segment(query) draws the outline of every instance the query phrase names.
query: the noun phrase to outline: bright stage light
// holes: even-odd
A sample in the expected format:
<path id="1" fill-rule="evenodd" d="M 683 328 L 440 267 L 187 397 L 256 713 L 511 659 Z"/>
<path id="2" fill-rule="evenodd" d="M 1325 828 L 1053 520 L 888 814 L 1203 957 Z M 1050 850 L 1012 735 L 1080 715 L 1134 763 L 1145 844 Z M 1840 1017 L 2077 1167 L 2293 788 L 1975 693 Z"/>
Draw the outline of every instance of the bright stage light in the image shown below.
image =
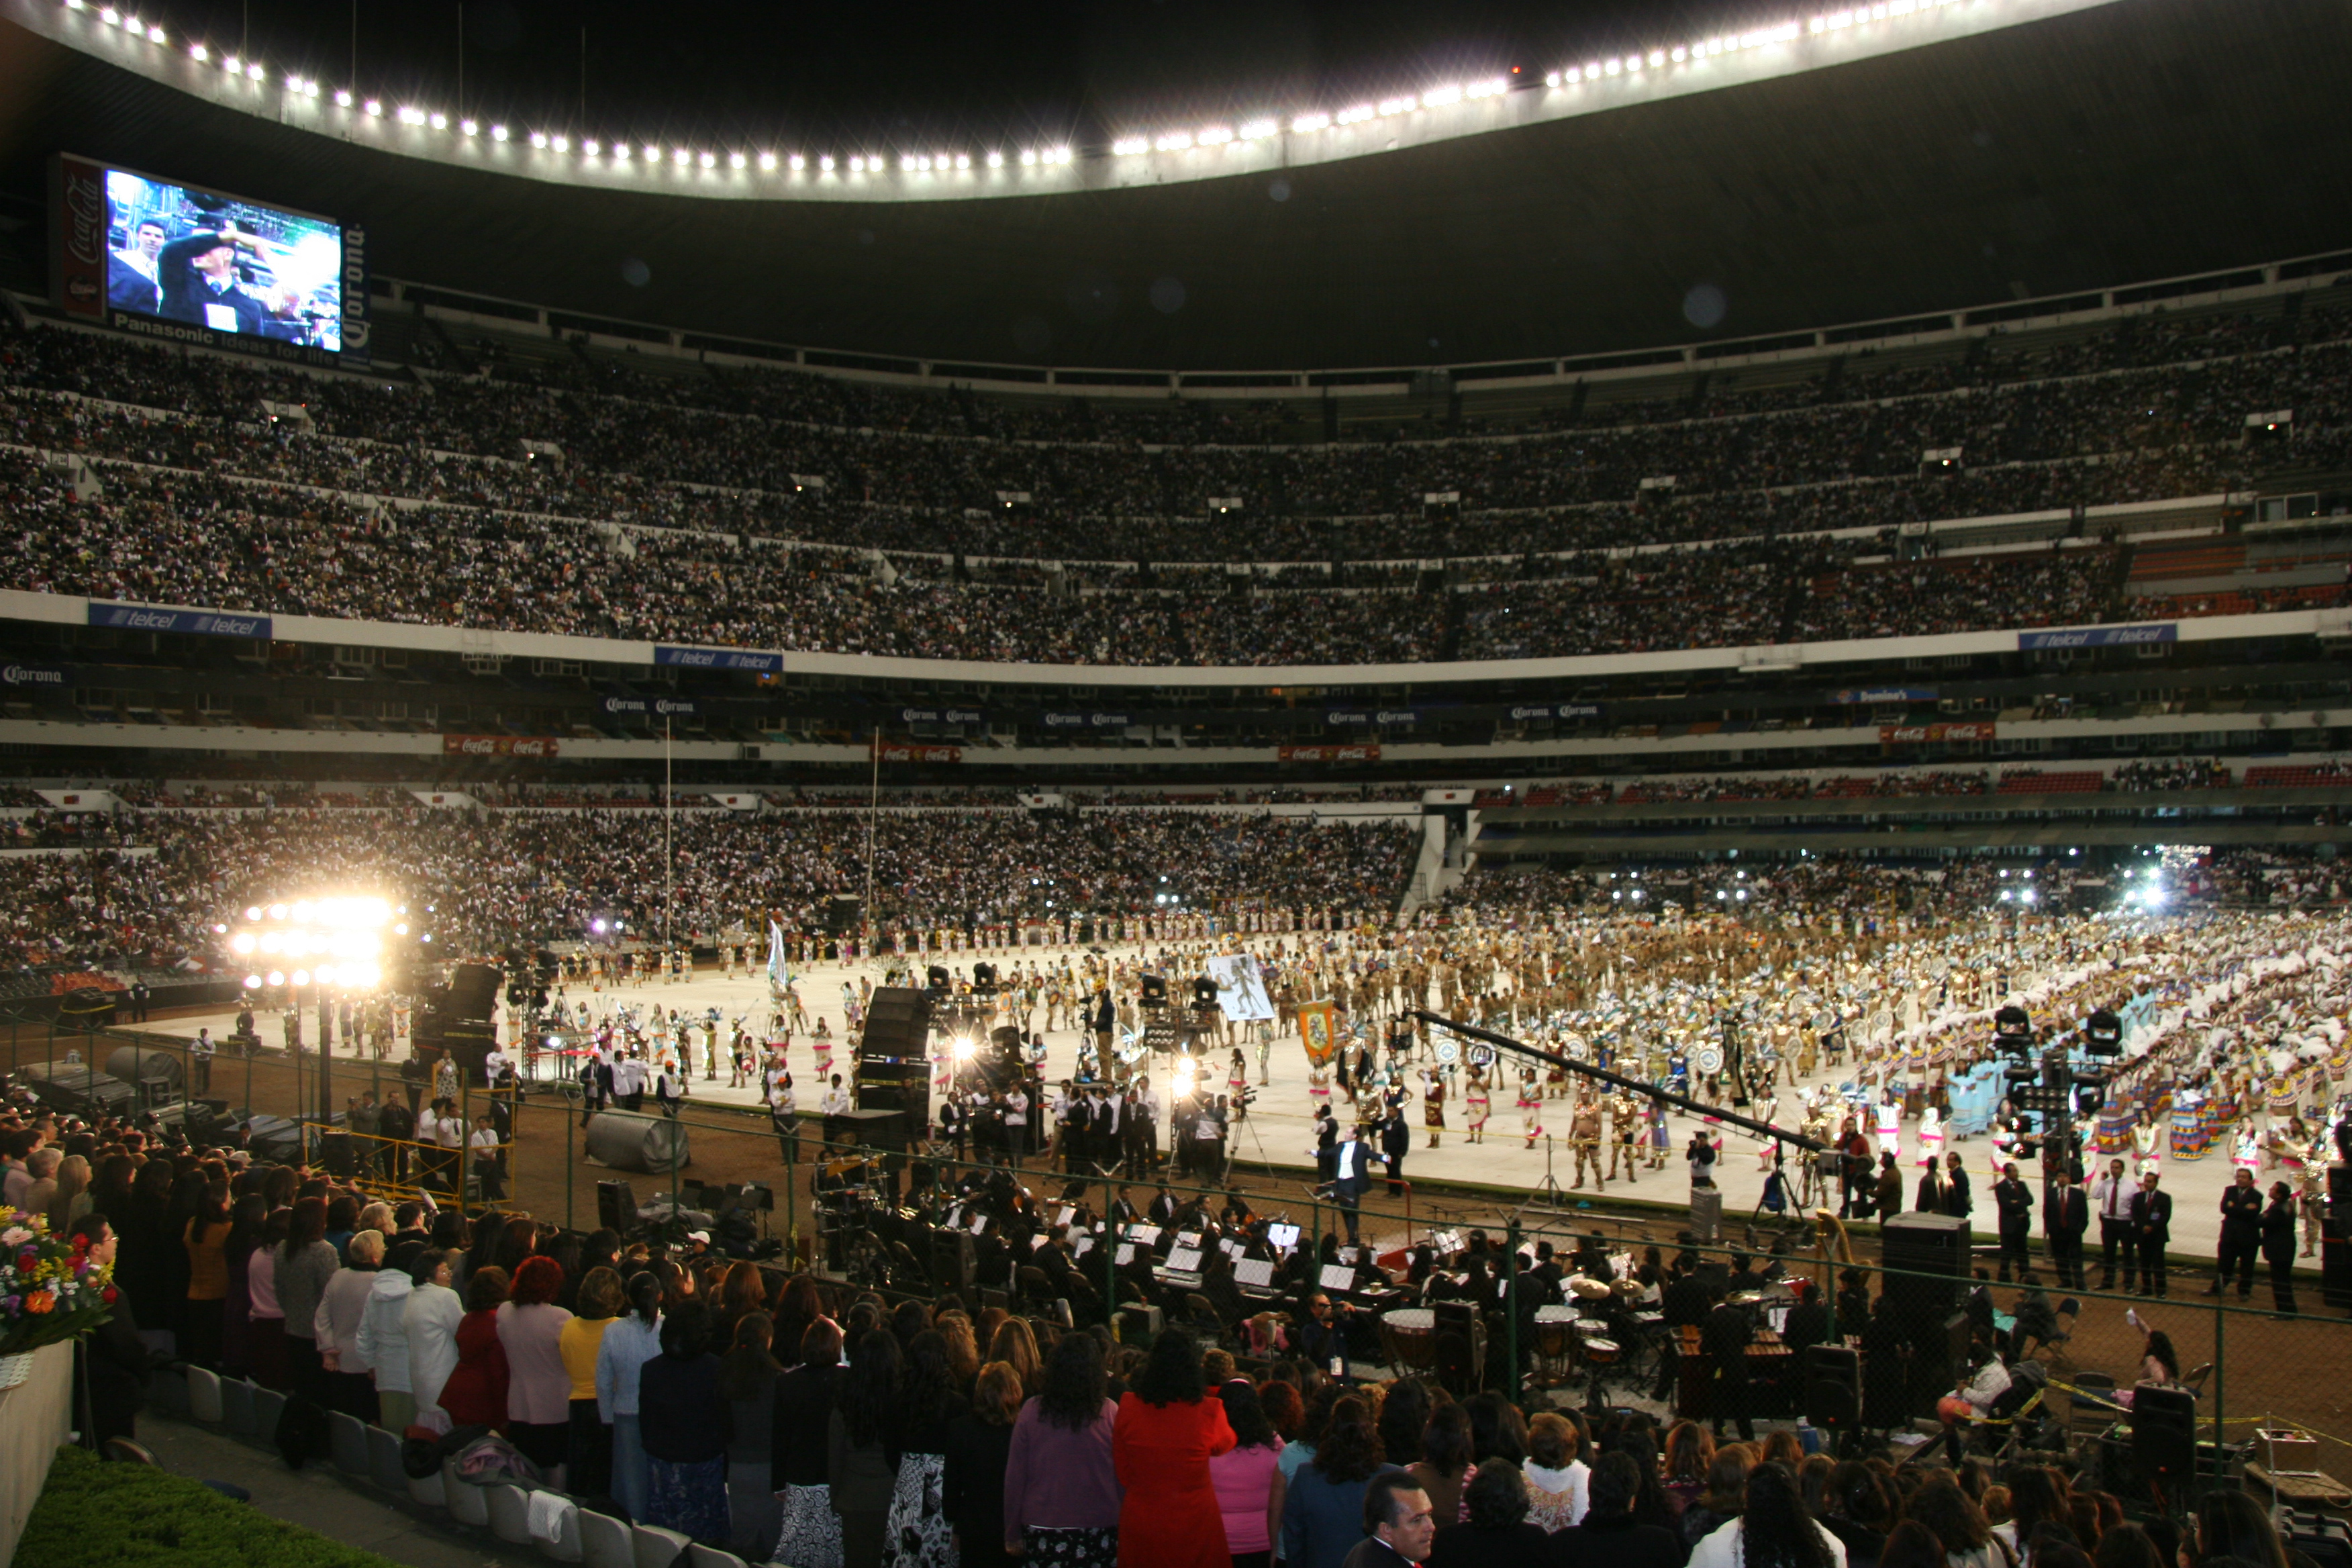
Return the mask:
<path id="1" fill-rule="evenodd" d="M 956 1058 L 960 1060 L 968 1060 L 976 1051 L 976 1043 L 971 1037 L 960 1036 L 953 1038 L 951 1042 L 951 1048 Z"/>

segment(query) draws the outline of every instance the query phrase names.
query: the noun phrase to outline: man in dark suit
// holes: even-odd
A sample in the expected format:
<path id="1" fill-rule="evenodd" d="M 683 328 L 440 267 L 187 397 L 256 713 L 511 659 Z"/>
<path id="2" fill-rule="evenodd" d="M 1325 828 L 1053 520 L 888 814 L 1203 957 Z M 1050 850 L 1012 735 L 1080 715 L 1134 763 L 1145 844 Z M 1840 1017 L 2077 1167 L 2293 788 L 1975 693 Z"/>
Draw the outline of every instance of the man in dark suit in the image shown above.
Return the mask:
<path id="1" fill-rule="evenodd" d="M 1336 1173 L 1338 1128 L 1328 1105 L 1318 1105 L 1314 1114 L 1314 1127 L 1316 1138 L 1315 1154 L 1318 1183 L 1328 1183 Z"/>
<path id="2" fill-rule="evenodd" d="M 1370 1152 L 1357 1137 L 1356 1128 L 1351 1122 L 1342 1130 L 1336 1152 L 1334 1174 L 1330 1186 L 1336 1205 L 1340 1208 L 1349 1244 L 1357 1244 L 1360 1238 L 1359 1202 L 1370 1184 L 1369 1167 Z"/>
<path id="3" fill-rule="evenodd" d="M 1948 1205 L 1950 1196 L 1946 1167 L 1938 1161 L 1931 1161 L 1918 1181 L 1915 1200 L 1915 1208 L 1919 1212 L 1941 1215 L 1948 1213 Z"/>
<path id="4" fill-rule="evenodd" d="M 82 1373 L 76 1382 L 78 1424 L 100 1449 L 110 1438 L 135 1439 L 135 1418 L 144 1403 L 152 1359 L 136 1327 L 134 1312 L 123 1286 L 112 1285 L 111 1316 L 78 1342 Z M 86 1242 L 90 1261 L 103 1266 L 115 1263 L 119 1238 L 105 1215 L 94 1211 L 74 1221 L 69 1235 Z"/>
<path id="5" fill-rule="evenodd" d="M 2221 1295 L 2233 1270 L 2238 1274 L 2238 1296 L 2242 1300 L 2251 1298 L 2254 1266 L 2262 1237 L 2263 1198 L 2252 1170 L 2238 1169 L 2231 1186 L 2224 1190 L 2219 1205 L 2221 1217 L 2217 1278 L 2203 1294 Z"/>
<path id="6" fill-rule="evenodd" d="M 1754 1440 L 1753 1422 L 1749 1412 L 1748 1348 L 1753 1338 L 1753 1327 L 1745 1310 L 1729 1304 L 1717 1292 L 1712 1309 L 1700 1329 L 1700 1348 L 1706 1363 L 1708 1392 L 1708 1415 L 1715 1435 L 1720 1438 L 1727 1417 L 1737 1423 L 1742 1442 Z"/>
<path id="7" fill-rule="evenodd" d="M 2088 1200 L 2074 1182 L 2074 1173 L 2062 1163 L 2044 1204 L 2045 1241 L 2061 1289 L 2087 1289 L 2084 1268 L 2083 1240 L 2090 1221 Z"/>
<path id="8" fill-rule="evenodd" d="M 1404 1190 L 1402 1169 L 1404 1160 L 1412 1144 L 1412 1134 L 1400 1107 L 1391 1106 L 1381 1129 L 1382 1152 L 1388 1166 L 1387 1186 L 1390 1196 L 1401 1196 Z"/>
<path id="9" fill-rule="evenodd" d="M 1971 1184 L 1966 1169 L 1963 1156 L 1956 1150 L 1946 1155 L 1946 1181 L 1947 1206 L 1942 1212 L 1953 1217 L 1968 1218 L 1972 1211 Z"/>
<path id="10" fill-rule="evenodd" d="M 2140 1190 L 2133 1194 L 2129 1210 L 2132 1248 L 2137 1257 L 2142 1274 L 2138 1296 L 2167 1296 L 2165 1249 L 2168 1244 L 2168 1228 L 2172 1207 L 2172 1197 L 2159 1189 L 2159 1172 L 2151 1168 L 2142 1175 Z"/>
<path id="11" fill-rule="evenodd" d="M 2003 1165 L 2003 1179 L 1993 1185 L 1993 1195 L 1997 1204 L 2000 1243 L 1999 1281 L 2009 1283 L 2013 1264 L 2022 1282 L 2032 1283 L 2029 1247 L 2033 1205 L 2031 1190 L 2020 1178 L 2015 1162 Z"/>

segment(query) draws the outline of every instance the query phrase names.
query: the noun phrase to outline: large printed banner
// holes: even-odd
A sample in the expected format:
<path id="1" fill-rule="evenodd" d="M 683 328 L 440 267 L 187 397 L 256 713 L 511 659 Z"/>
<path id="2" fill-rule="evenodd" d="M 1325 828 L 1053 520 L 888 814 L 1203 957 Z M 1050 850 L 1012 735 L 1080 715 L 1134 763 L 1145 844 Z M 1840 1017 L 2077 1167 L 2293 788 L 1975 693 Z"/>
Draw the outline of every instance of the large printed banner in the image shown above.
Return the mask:
<path id="1" fill-rule="evenodd" d="M 273 622 L 271 616 L 207 610 L 180 610 L 133 605 L 92 601 L 87 605 L 87 624 L 93 627 L 218 636 L 267 640 L 272 637 Z"/>
<path id="2" fill-rule="evenodd" d="M 1319 1068 L 1328 1064 L 1338 1047 L 1335 1006 L 1331 1000 L 1321 1000 L 1302 1004 L 1297 1011 L 1303 1047 L 1311 1065 Z"/>
<path id="3" fill-rule="evenodd" d="M 783 657 L 780 654 L 736 650 L 657 646 L 655 649 L 656 665 L 717 669 L 774 672 L 782 669 Z"/>
<path id="4" fill-rule="evenodd" d="M 1208 978 L 1217 986 L 1219 1005 L 1225 1017 L 1232 1022 L 1271 1021 L 1277 1016 L 1264 986 L 1263 976 L 1255 959 L 1244 953 L 1210 957 L 1205 966 Z"/>
<path id="5" fill-rule="evenodd" d="M 1381 746 L 1377 743 L 1356 744 L 1283 745 L 1278 748 L 1278 760 L 1285 762 L 1311 762 L 1350 763 L 1378 761 L 1381 755 Z"/>
<path id="6" fill-rule="evenodd" d="M 553 757 L 559 754 L 560 743 L 557 738 L 446 734 L 443 737 L 445 754 L 461 756 Z"/>
<path id="7" fill-rule="evenodd" d="M 961 747 L 948 745 L 929 745 L 890 742 L 878 742 L 872 747 L 873 753 L 879 761 L 894 763 L 953 763 L 961 762 Z"/>
<path id="8" fill-rule="evenodd" d="M 1992 721 L 1939 722 L 1916 725 L 1888 725 L 1879 727 L 1881 743 L 1902 743 L 1989 741 L 1995 738 L 1997 725 Z"/>
<path id="9" fill-rule="evenodd" d="M 2018 647 L 2022 651 L 2083 647 L 2145 645 L 2178 642 L 2179 629 L 2177 622 L 2141 625 L 2024 632 L 2018 633 Z"/>

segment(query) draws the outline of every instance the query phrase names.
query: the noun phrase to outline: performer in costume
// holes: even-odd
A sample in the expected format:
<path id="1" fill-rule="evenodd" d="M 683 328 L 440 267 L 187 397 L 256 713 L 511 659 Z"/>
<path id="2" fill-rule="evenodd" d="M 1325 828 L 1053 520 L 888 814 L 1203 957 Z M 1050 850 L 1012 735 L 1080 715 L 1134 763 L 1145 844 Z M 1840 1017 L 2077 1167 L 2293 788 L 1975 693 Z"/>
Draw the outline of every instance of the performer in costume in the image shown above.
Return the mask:
<path id="1" fill-rule="evenodd" d="M 1915 1163 L 1922 1167 L 1933 1167 L 1940 1158 L 1946 1140 L 1941 1110 L 1933 1103 L 1929 1103 L 1923 1111 L 1917 1134 L 1920 1149 Z"/>
<path id="2" fill-rule="evenodd" d="M 1441 1135 L 1445 1126 L 1444 1107 L 1447 1092 L 1442 1074 L 1433 1068 L 1423 1068 L 1420 1075 L 1423 1083 L 1424 1120 L 1428 1136 L 1428 1147 L 1434 1150 L 1440 1146 Z"/>
<path id="3" fill-rule="evenodd" d="M 1465 1095 L 1466 1110 L 1465 1119 L 1469 1142 L 1475 1144 L 1483 1142 L 1483 1132 L 1491 1113 L 1491 1104 L 1488 1088 L 1482 1068 L 1474 1064 L 1469 1069 Z"/>
<path id="4" fill-rule="evenodd" d="M 1537 1139 L 1542 1134 L 1540 1090 L 1533 1068 L 1522 1068 L 1517 1103 L 1523 1121 L 1524 1147 L 1531 1150 Z"/>

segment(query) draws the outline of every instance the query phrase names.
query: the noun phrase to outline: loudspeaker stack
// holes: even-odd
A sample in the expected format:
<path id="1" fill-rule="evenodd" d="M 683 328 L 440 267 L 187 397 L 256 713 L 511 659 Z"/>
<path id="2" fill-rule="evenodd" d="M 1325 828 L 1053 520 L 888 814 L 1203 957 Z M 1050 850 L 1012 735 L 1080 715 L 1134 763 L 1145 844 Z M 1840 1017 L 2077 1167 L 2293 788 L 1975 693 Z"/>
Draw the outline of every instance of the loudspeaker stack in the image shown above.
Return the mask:
<path id="1" fill-rule="evenodd" d="M 1888 1217 L 1882 1228 L 1883 1260 L 1887 1271 L 1881 1284 L 1899 1332 L 1911 1352 L 1910 1404 L 1916 1415 L 1933 1414 L 1937 1399 L 1955 1386 L 1968 1343 L 1968 1325 L 1962 1310 L 1969 1271 L 1970 1234 L 1967 1221 L 1955 1216 L 1906 1212 Z"/>

